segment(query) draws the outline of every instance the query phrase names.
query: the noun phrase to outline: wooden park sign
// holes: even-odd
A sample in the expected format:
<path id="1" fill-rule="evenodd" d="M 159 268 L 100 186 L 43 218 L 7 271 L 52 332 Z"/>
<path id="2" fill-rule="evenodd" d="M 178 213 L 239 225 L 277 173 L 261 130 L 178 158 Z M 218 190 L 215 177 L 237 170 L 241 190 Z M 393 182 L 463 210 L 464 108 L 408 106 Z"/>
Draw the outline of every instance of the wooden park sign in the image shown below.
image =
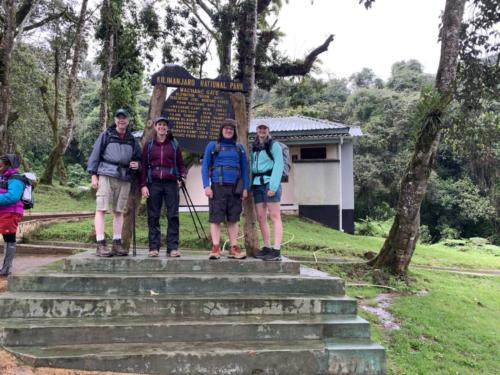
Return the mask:
<path id="1" fill-rule="evenodd" d="M 231 103 L 230 92 L 243 92 L 247 91 L 242 83 L 228 80 L 222 78 L 214 79 L 196 79 L 185 68 L 172 64 L 168 64 L 152 76 L 152 85 L 162 84 L 168 87 L 178 87 L 175 91 L 169 96 L 162 107 L 161 114 L 170 120 L 175 136 L 183 148 L 195 152 L 203 152 L 208 141 L 217 138 L 221 122 L 227 118 L 236 118 Z"/>

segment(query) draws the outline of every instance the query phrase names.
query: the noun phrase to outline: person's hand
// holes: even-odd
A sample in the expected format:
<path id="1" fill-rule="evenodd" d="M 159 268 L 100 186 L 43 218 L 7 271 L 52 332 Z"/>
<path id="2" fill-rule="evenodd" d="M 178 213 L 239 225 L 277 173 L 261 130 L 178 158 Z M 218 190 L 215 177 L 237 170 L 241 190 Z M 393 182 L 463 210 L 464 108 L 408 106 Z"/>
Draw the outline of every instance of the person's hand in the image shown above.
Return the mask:
<path id="1" fill-rule="evenodd" d="M 94 190 L 97 190 L 98 186 L 98 176 L 96 175 L 92 175 L 91 178 L 91 185 Z"/>
<path id="2" fill-rule="evenodd" d="M 276 193 L 276 192 L 269 190 L 267 192 L 267 196 L 270 197 L 274 197 Z"/>
<path id="3" fill-rule="evenodd" d="M 214 198 L 213 197 L 213 192 L 210 186 L 207 186 L 204 190 L 206 196 L 210 199 Z"/>
<path id="4" fill-rule="evenodd" d="M 148 198 L 150 195 L 149 190 L 147 186 L 145 186 L 141 188 L 141 193 L 143 197 Z"/>
<path id="5" fill-rule="evenodd" d="M 139 162 L 137 161 L 131 161 L 129 164 L 129 168 L 133 170 L 137 170 L 139 167 Z"/>
<path id="6" fill-rule="evenodd" d="M 248 191 L 245 189 L 244 189 L 241 196 L 241 199 L 246 199 L 248 196 Z"/>

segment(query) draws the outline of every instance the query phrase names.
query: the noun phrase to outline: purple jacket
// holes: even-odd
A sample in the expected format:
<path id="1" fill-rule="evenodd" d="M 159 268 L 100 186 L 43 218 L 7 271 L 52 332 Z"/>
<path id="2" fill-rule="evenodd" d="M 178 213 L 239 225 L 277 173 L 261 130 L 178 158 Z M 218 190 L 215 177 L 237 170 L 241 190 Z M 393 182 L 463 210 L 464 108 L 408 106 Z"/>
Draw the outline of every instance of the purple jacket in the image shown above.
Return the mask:
<path id="1" fill-rule="evenodd" d="M 167 139 L 164 143 L 160 143 L 155 139 L 149 148 L 149 141 L 144 146 L 142 152 L 141 166 L 140 185 L 142 187 L 147 186 L 148 182 L 148 174 L 152 179 L 165 180 L 177 180 L 179 176 L 186 177 L 187 171 L 183 159 L 181 150 L 179 145 L 177 145 L 175 154 L 174 151 L 174 147 L 171 140 Z M 148 150 L 149 152 L 149 159 L 148 156 Z"/>
<path id="2" fill-rule="evenodd" d="M 7 189 L 0 187 L 0 213 L 10 212 L 15 213 L 22 215 L 24 214 L 23 204 L 20 198 L 22 194 L 24 187 L 23 183 L 19 180 L 12 179 L 8 181 L 8 185 Z M 4 173 L 0 175 L 0 182 L 7 180 L 11 175 L 17 173 L 17 168 L 8 168 Z"/>

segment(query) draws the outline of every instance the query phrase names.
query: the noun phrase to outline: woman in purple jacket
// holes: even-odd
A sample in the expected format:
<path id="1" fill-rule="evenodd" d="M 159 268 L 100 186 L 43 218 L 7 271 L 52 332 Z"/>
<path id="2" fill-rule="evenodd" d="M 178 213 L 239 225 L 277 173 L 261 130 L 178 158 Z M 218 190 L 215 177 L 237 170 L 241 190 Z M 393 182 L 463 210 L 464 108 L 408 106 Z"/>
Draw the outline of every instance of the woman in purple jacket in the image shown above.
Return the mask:
<path id="1" fill-rule="evenodd" d="M 149 256 L 155 257 L 159 255 L 161 231 L 160 226 L 160 217 L 162 202 L 166 203 L 168 224 L 167 235 L 167 256 L 174 257 L 179 257 L 179 181 L 185 178 L 187 173 L 180 148 L 169 127 L 168 118 L 160 117 L 154 121 L 155 137 L 144 146 L 142 154 L 142 163 L 140 184 L 142 196 L 147 198 L 148 227 Z"/>
<path id="2" fill-rule="evenodd" d="M 24 212 L 21 198 L 24 188 L 24 184 L 21 179 L 13 177 L 15 175 L 19 176 L 17 169 L 19 166 L 19 158 L 14 154 L 7 154 L 0 157 L 0 231 L 4 240 L 4 254 L 3 265 L 0 271 L 0 277 L 7 277 L 11 272 L 12 264 L 16 250 L 16 234 L 18 226 Z"/>

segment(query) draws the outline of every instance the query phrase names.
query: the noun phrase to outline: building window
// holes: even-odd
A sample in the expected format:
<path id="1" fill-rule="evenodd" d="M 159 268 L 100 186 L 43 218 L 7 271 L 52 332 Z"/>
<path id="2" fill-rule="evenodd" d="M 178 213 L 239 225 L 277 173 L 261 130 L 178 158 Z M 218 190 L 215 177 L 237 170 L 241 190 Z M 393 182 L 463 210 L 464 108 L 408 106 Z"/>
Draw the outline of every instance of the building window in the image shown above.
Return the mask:
<path id="1" fill-rule="evenodd" d="M 312 147 L 310 148 L 301 148 L 300 151 L 300 156 L 301 160 L 320 159 L 326 159 L 326 155 L 327 155 L 326 151 L 326 147 Z"/>

